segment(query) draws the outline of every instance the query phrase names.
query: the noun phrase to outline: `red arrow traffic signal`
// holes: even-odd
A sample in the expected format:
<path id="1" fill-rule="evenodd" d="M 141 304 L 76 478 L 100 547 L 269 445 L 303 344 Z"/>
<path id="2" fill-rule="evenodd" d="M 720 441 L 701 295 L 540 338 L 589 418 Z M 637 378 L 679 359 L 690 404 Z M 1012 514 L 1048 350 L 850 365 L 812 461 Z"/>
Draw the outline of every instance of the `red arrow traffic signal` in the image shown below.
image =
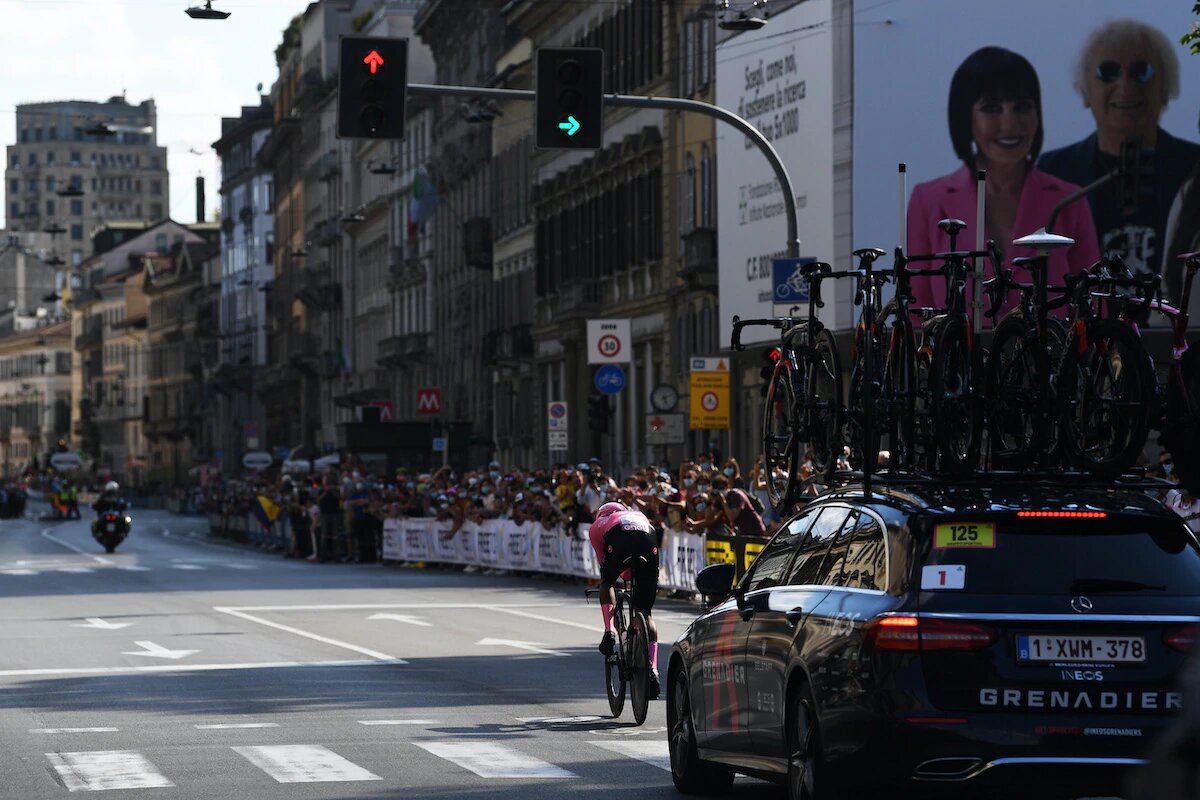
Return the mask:
<path id="1" fill-rule="evenodd" d="M 378 67 L 384 65 L 384 59 L 376 50 L 372 50 L 364 59 L 363 62 L 369 66 L 371 74 L 376 74 Z"/>

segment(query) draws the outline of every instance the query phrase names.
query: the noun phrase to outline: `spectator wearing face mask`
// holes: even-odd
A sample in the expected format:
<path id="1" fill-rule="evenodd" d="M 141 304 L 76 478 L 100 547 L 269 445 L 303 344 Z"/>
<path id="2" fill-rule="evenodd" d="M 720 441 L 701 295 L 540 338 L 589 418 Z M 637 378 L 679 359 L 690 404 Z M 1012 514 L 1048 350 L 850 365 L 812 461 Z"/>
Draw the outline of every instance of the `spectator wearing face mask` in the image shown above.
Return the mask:
<path id="1" fill-rule="evenodd" d="M 741 473 L 739 464 L 735 458 L 731 457 L 725 461 L 722 473 L 729 481 L 731 486 L 735 488 L 745 490 L 748 486 Z"/>
<path id="2" fill-rule="evenodd" d="M 724 505 L 718 493 L 698 493 L 692 502 L 688 502 L 689 512 L 686 524 L 686 529 L 691 532 L 701 534 L 709 533 L 716 534 L 727 534 L 728 532 L 724 511 Z"/>
<path id="3" fill-rule="evenodd" d="M 684 499 L 686 500 L 699 491 L 697 485 L 700 473 L 696 468 L 690 465 L 690 462 L 686 462 L 681 468 L 680 477 L 681 492 Z"/>
<path id="4" fill-rule="evenodd" d="M 743 536 L 764 537 L 766 533 L 766 526 L 761 517 L 753 506 L 748 496 L 743 490 L 734 488 L 727 491 L 724 496 L 726 521 L 734 531 L 736 535 Z"/>

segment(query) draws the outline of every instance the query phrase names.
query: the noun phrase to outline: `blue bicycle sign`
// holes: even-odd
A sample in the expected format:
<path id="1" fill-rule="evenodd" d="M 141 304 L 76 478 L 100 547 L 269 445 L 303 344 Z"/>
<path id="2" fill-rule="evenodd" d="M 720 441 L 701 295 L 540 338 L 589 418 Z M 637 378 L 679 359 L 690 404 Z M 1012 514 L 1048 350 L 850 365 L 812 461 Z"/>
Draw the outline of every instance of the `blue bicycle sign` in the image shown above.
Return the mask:
<path id="1" fill-rule="evenodd" d="M 774 302 L 778 304 L 797 303 L 806 303 L 809 298 L 808 280 L 801 274 L 801 267 L 806 264 L 814 262 L 814 257 L 790 259 L 776 259 L 772 262 L 773 292 Z"/>
<path id="2" fill-rule="evenodd" d="M 624 388 L 626 381 L 625 373 L 619 365 L 613 364 L 606 364 L 599 367 L 595 373 L 594 382 L 596 389 L 603 394 L 612 395 L 618 394 Z"/>

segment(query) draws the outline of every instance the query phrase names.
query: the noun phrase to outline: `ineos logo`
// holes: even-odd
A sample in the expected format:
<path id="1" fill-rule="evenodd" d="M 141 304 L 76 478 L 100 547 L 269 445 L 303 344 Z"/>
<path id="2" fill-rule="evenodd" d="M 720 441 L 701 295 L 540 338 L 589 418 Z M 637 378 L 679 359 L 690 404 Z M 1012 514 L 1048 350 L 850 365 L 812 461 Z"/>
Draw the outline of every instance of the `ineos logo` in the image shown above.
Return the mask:
<path id="1" fill-rule="evenodd" d="M 1084 613 L 1092 611 L 1094 606 L 1091 600 L 1084 596 L 1077 596 L 1072 599 L 1070 604 L 1073 610 L 1079 613 Z"/>

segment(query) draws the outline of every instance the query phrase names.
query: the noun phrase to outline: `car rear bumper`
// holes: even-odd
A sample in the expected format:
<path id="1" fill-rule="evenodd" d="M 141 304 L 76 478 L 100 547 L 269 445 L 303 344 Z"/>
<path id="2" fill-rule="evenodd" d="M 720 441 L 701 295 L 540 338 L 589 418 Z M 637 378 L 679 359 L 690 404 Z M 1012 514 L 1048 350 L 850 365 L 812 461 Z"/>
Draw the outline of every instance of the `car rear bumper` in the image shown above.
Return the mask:
<path id="1" fill-rule="evenodd" d="M 1122 794 L 1132 772 L 1145 764 L 1145 760 L 1138 758 L 1112 758 L 1045 755 L 1004 757 L 987 761 L 980 759 L 969 767 L 963 760 L 963 771 L 935 776 L 933 768 L 945 766 L 934 760 L 918 764 L 907 783 L 916 795 L 927 798 L 1002 795 L 1009 797 L 1015 792 L 1032 797 L 1049 796 L 1110 796 Z"/>

